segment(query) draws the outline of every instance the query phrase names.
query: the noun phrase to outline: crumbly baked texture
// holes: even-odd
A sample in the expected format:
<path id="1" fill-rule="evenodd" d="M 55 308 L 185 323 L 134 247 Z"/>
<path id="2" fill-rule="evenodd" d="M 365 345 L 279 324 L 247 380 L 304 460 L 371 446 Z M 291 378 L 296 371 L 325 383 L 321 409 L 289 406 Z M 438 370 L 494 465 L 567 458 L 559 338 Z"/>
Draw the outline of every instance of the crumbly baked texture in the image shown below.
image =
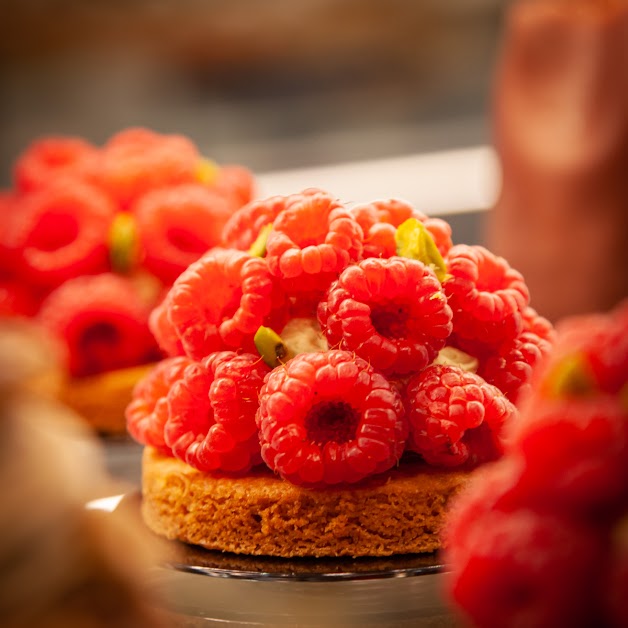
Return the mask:
<path id="1" fill-rule="evenodd" d="M 62 383 L 59 395 L 60 400 L 80 415 L 96 432 L 107 435 L 121 436 L 126 434 L 125 410 L 131 398 L 134 385 L 155 365 L 149 364 L 111 371 L 96 375 L 78 378 L 68 378 Z"/>
<path id="2" fill-rule="evenodd" d="M 449 500 L 465 486 L 469 476 L 468 472 L 443 470 L 428 467 L 422 462 L 404 462 L 397 468 L 353 487 L 314 490 L 296 486 L 277 477 L 270 470 L 258 469 L 241 478 L 220 477 L 203 473 L 177 459 L 161 455 L 154 448 L 146 447 L 143 454 L 142 501 L 142 516 L 148 527 L 159 535 L 212 549 L 243 554 L 289 557 L 360 556 L 388 556 L 396 554 L 432 552 L 441 547 L 440 535 Z"/>

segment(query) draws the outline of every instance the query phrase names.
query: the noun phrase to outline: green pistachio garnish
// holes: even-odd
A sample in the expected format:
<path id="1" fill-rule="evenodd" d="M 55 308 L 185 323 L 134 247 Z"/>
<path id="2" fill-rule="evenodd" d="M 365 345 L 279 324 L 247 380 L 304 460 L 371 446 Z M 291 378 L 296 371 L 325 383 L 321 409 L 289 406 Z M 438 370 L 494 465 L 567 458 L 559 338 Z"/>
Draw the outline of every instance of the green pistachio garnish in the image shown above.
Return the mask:
<path id="1" fill-rule="evenodd" d="M 196 177 L 198 182 L 205 185 L 210 185 L 216 182 L 220 169 L 217 163 L 207 158 L 201 158 L 198 163 L 196 171 Z"/>
<path id="2" fill-rule="evenodd" d="M 449 277 L 444 260 L 438 249 L 434 240 L 430 233 L 420 221 L 415 218 L 410 218 L 401 224 L 397 229 L 395 235 L 395 239 L 397 250 L 397 255 L 416 260 L 421 261 L 432 269 L 441 283 Z"/>
<path id="3" fill-rule="evenodd" d="M 109 254 L 112 271 L 120 273 L 129 273 L 136 265 L 139 259 L 140 251 L 139 235 L 135 219 L 132 214 L 123 212 L 116 215 L 110 227 L 108 237 Z"/>
<path id="4" fill-rule="evenodd" d="M 272 228 L 272 224 L 269 223 L 262 228 L 259 233 L 255 241 L 251 246 L 248 251 L 251 256 L 262 257 L 266 256 L 266 245 L 268 237 Z"/>
<path id="5" fill-rule="evenodd" d="M 281 337 L 275 331 L 268 327 L 260 326 L 257 331 L 254 337 L 254 343 L 259 353 L 263 360 L 269 367 L 273 368 L 285 362 L 288 358 L 288 351 Z"/>
<path id="6" fill-rule="evenodd" d="M 595 394 L 598 389 L 593 372 L 592 372 L 585 355 L 578 353 L 568 356 L 558 363 L 551 371 L 546 379 L 545 386 L 551 396 L 557 398 L 578 398 L 589 397 Z"/>

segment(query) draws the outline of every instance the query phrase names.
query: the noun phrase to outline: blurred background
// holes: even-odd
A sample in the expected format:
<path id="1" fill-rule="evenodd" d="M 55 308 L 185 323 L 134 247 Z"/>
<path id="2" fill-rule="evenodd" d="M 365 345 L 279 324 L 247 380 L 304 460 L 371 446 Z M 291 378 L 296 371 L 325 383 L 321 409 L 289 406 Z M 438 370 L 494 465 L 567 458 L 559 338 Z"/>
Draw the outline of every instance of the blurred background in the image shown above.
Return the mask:
<path id="1" fill-rule="evenodd" d="M 479 145 L 490 141 L 487 122 L 487 98 L 505 3 L 499 0 L 265 0 L 2 0 L 0 22 L 0 113 L 0 184 L 8 185 L 12 159 L 36 136 L 52 133 L 77 134 L 99 144 L 124 126 L 141 125 L 163 132 L 178 132 L 190 135 L 205 154 L 220 162 L 238 162 L 260 172 Z"/>

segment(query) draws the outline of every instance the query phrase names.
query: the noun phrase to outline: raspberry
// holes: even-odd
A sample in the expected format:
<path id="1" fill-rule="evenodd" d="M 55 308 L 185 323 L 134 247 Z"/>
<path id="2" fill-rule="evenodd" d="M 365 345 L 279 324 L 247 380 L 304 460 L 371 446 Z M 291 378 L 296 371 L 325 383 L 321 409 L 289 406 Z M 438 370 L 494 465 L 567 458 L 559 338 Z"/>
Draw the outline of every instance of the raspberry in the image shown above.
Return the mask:
<path id="1" fill-rule="evenodd" d="M 185 350 L 179 336 L 169 318 L 168 314 L 169 306 L 168 293 L 165 297 L 152 311 L 149 316 L 148 325 L 160 348 L 169 356 L 180 356 L 185 355 Z"/>
<path id="2" fill-rule="evenodd" d="M 524 419 L 514 429 L 511 448 L 524 458 L 525 466 L 517 489 L 524 499 L 538 508 L 557 508 L 562 512 L 597 521 L 620 514 L 628 502 L 628 456 L 628 417 L 626 411 L 617 400 L 606 397 L 587 400 L 547 401 L 537 400 L 527 407 Z"/>
<path id="3" fill-rule="evenodd" d="M 287 306 L 283 293 L 277 283 L 270 274 L 265 259 L 253 257 L 241 251 L 215 248 L 191 265 L 175 282 L 168 297 L 167 316 L 187 353 L 191 358 L 200 359 L 218 350 L 241 348 L 251 352 L 255 351 L 253 338 L 260 325 L 280 330 L 286 322 Z"/>
<path id="4" fill-rule="evenodd" d="M 551 345 L 554 344 L 556 337 L 556 332 L 550 321 L 539 315 L 532 307 L 528 306 L 523 310 L 523 330 L 531 332 L 540 338 L 546 341 Z"/>
<path id="5" fill-rule="evenodd" d="M 21 252 L 22 272 L 30 283 L 52 287 L 79 275 L 100 273 L 109 269 L 109 265 L 106 236 L 116 208 L 102 192 L 90 185 L 65 179 L 24 197 L 21 203 L 20 212 L 12 222 L 8 238 L 10 246 Z"/>
<path id="6" fill-rule="evenodd" d="M 324 301 L 319 304 L 318 318 L 330 346 L 352 351 L 383 373 L 400 375 L 421 370 L 433 360 L 451 332 L 451 311 L 437 279 L 432 270 L 420 262 L 400 257 L 385 259 L 369 258 L 345 269 L 337 281 L 332 284 Z"/>
<path id="7" fill-rule="evenodd" d="M 410 429 L 408 449 L 417 452 L 430 464 L 444 466 L 456 466 L 468 463 L 473 465 L 498 458 L 503 450 L 503 433 L 506 426 L 516 418 L 517 411 L 510 401 L 495 387 L 487 383 L 477 375 L 454 366 L 432 365 L 410 379 L 407 386 L 405 399 Z"/>
<path id="8" fill-rule="evenodd" d="M 217 177 L 212 187 L 216 191 L 229 199 L 231 208 L 236 210 L 251 202 L 254 196 L 255 188 L 255 180 L 251 171 L 244 167 L 239 165 L 223 165 L 218 169 Z"/>
<path id="9" fill-rule="evenodd" d="M 304 293 L 323 293 L 329 285 L 349 263 L 357 261 L 362 253 L 362 230 L 351 214 L 337 201 L 325 192 L 314 190 L 289 197 L 285 208 L 275 218 L 271 232 L 268 236 L 266 257 L 270 271 L 275 276 L 279 277 L 287 293 L 292 296 Z"/>
<path id="10" fill-rule="evenodd" d="M 257 418 L 263 459 L 270 468 L 292 483 L 310 486 L 320 486 L 357 482 L 368 476 L 385 471 L 396 464 L 403 451 L 407 435 L 407 425 L 402 402 L 398 392 L 379 374 L 363 360 L 346 351 L 331 350 L 327 352 L 300 354 L 282 366 L 276 367 L 267 378 L 260 394 L 260 406 Z"/>
<path id="11" fill-rule="evenodd" d="M 4 280 L 0 279 L 0 317 L 5 316 L 25 316 L 30 317 L 35 315 L 39 306 L 39 298 L 21 282 L 9 280 Z"/>
<path id="12" fill-rule="evenodd" d="M 186 369 L 182 378 L 173 386 L 168 394 L 169 417 L 165 429 L 165 441 L 172 449 L 175 456 L 201 471 L 222 471 L 242 474 L 261 461 L 255 415 L 258 408 L 258 395 L 265 376 L 271 370 L 256 356 L 225 351 L 211 354 L 200 363 L 196 363 Z"/>
<path id="13" fill-rule="evenodd" d="M 378 257 L 387 258 L 396 255 L 395 230 L 404 222 L 411 217 L 423 222 L 434 239 L 440 253 L 444 256 L 452 246 L 451 235 L 451 227 L 443 220 L 436 218 L 429 218 L 406 202 L 396 199 L 375 201 L 368 204 L 354 206 L 351 211 L 364 232 L 364 246 L 363 257 Z"/>
<path id="14" fill-rule="evenodd" d="M 133 283 L 128 279 L 108 273 L 99 275 L 83 276 L 67 281 L 49 295 L 43 303 L 38 316 L 41 323 L 66 342 L 68 349 L 70 374 L 77 377 L 146 363 L 156 358 L 156 347 L 147 326 L 147 309 L 138 300 Z"/>
<path id="15" fill-rule="evenodd" d="M 599 578 L 602 567 L 600 558 L 604 553 L 604 547 L 595 529 L 559 516 L 538 513 L 524 508 L 507 513 L 492 510 L 479 517 L 465 519 L 469 525 L 464 531 L 464 544 L 458 544 L 454 538 L 446 559 L 452 568 L 447 584 L 452 598 L 464 611 L 473 624 L 485 628 L 502 628 L 508 626 L 532 626 L 540 628 L 552 628 L 558 626 L 594 626 L 599 616 L 592 599 L 599 588 Z"/>
<path id="16" fill-rule="evenodd" d="M 23 193 L 39 189 L 48 185 L 58 178 L 68 176 L 81 179 L 93 179 L 97 166 L 99 151 L 92 145 L 83 139 L 75 137 L 52 136 L 39 139 L 32 143 L 16 160 L 14 170 L 14 178 L 17 189 Z"/>
<path id="17" fill-rule="evenodd" d="M 273 222 L 279 213 L 285 208 L 288 197 L 284 196 L 274 196 L 266 199 L 254 201 L 234 212 L 224 226 L 222 234 L 222 241 L 225 247 L 248 250 L 255 241 L 263 227 Z"/>
<path id="18" fill-rule="evenodd" d="M 608 314 L 595 314 L 571 317 L 560 322 L 557 331 L 559 336 L 552 355 L 539 374 L 539 394 L 548 397 L 564 397 L 569 398 L 593 396 L 605 393 L 613 395 L 626 394 L 628 382 L 628 298 Z"/>
<path id="19" fill-rule="evenodd" d="M 497 387 L 514 403 L 518 403 L 530 393 L 533 370 L 550 351 L 551 346 L 549 342 L 532 331 L 524 331 L 515 339 L 504 343 L 495 351 L 480 361 L 478 372 L 487 382 Z"/>
<path id="20" fill-rule="evenodd" d="M 447 296 L 453 312 L 453 321 L 454 333 L 461 338 L 493 345 L 498 345 L 519 335 L 523 327 L 523 312 L 529 302 L 529 293 L 521 274 L 511 268 L 503 258 L 497 257 L 481 246 L 455 245 L 449 252 L 446 260 L 448 271 L 452 276 L 443 283 L 443 289 Z"/>
<path id="21" fill-rule="evenodd" d="M 153 190 L 147 193 L 133 206 L 132 211 L 136 217 L 144 253 L 143 266 L 167 284 L 171 284 L 188 266 L 211 248 L 220 243 L 222 228 L 231 213 L 231 209 L 227 201 L 221 196 L 198 184 L 187 184 Z"/>
<path id="22" fill-rule="evenodd" d="M 176 381 L 182 378 L 185 370 L 192 362 L 186 357 L 174 357 L 161 360 L 134 388 L 132 399 L 126 409 L 127 430 L 134 439 L 142 444 L 154 447 L 166 455 L 172 455 L 172 450 L 165 444 L 164 435 L 165 424 L 168 418 L 168 411 L 167 396 L 170 389 Z"/>
<path id="23" fill-rule="evenodd" d="M 196 182 L 201 157 L 195 145 L 186 137 L 179 135 L 163 135 L 141 128 L 131 128 L 114 135 L 107 143 L 103 150 L 101 179 L 104 186 L 118 201 L 122 208 L 127 208 L 142 195 L 152 189 L 185 183 Z"/>

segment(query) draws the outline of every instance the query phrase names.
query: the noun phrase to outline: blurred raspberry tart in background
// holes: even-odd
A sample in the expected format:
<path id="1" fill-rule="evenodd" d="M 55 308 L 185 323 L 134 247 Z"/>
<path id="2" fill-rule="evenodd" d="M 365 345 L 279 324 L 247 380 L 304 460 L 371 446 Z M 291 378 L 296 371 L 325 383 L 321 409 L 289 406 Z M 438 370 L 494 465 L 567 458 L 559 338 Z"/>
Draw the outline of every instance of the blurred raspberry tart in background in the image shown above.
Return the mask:
<path id="1" fill-rule="evenodd" d="M 130 399 L 132 388 L 152 364 L 164 357 L 148 328 L 149 313 L 157 306 L 176 277 L 207 250 L 220 243 L 222 227 L 235 210 L 252 199 L 254 191 L 254 176 L 242 166 L 220 166 L 203 157 L 190 139 L 180 135 L 163 135 L 141 127 L 118 132 L 99 148 L 81 138 L 59 136 L 41 138 L 32 143 L 14 162 L 14 187 L 0 198 L 0 315 L 29 317 L 60 339 L 66 350 L 67 370 L 60 394 L 62 400 L 79 412 L 99 433 L 126 434 L 124 410 Z"/>

